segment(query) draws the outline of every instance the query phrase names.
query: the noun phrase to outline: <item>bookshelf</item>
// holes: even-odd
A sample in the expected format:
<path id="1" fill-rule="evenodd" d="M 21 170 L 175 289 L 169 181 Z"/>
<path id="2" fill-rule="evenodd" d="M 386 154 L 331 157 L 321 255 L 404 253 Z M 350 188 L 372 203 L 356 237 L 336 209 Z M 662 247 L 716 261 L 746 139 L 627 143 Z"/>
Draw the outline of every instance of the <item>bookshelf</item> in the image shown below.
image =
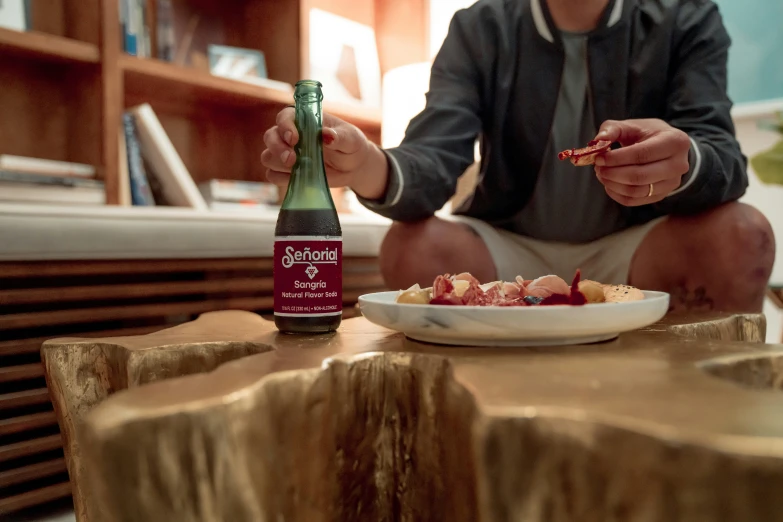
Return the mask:
<path id="1" fill-rule="evenodd" d="M 50 0 L 33 2 L 29 32 L 0 29 L 0 111 L 0 153 L 90 164 L 105 183 L 107 204 L 119 204 L 120 151 L 117 136 L 124 110 L 142 103 L 150 103 L 196 183 L 210 179 L 262 180 L 264 174 L 259 158 L 263 148 L 263 132 L 273 124 L 277 112 L 292 101 L 291 93 L 212 75 L 193 55 L 175 57 L 174 63 L 132 56 L 123 52 L 119 22 L 120 0 Z M 173 23 L 177 40 L 196 21 L 189 48 L 204 57 L 208 44 L 221 44 L 263 51 L 270 79 L 293 83 L 308 75 L 309 9 L 319 8 L 375 28 L 381 71 L 427 58 L 427 0 L 237 0 L 229 3 L 212 0 L 173 0 Z M 324 109 L 356 125 L 371 139 L 379 144 L 381 127 L 380 110 L 333 102 L 327 98 Z M 146 0 L 146 22 L 151 30 L 151 49 L 156 53 L 156 0 Z"/>

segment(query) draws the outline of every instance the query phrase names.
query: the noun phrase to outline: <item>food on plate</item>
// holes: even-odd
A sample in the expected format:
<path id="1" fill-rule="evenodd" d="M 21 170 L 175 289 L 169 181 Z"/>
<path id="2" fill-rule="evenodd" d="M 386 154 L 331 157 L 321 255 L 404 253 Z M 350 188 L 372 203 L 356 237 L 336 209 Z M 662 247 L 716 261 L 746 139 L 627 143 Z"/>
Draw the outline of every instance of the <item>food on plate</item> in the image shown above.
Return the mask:
<path id="1" fill-rule="evenodd" d="M 475 277 L 468 273 L 437 275 L 431 287 L 422 288 L 417 284 L 399 293 L 395 302 L 402 304 L 422 304 L 464 306 L 519 306 L 578 305 L 603 303 L 624 302 L 645 299 L 642 291 L 634 287 L 626 285 L 609 285 L 590 280 L 581 280 L 581 271 L 578 269 L 570 285 L 557 275 L 548 275 L 533 279 L 527 279 L 517 276 L 513 282 L 505 281 L 497 281 L 481 284 Z"/>
<path id="2" fill-rule="evenodd" d="M 607 301 L 616 302 L 625 302 L 645 299 L 642 291 L 634 287 L 626 285 L 609 285 L 604 290 Z"/>
<path id="3" fill-rule="evenodd" d="M 397 303 L 418 304 L 429 304 L 431 297 L 430 289 L 421 289 L 419 285 L 417 284 L 412 287 L 400 293 L 396 300 Z"/>
<path id="4" fill-rule="evenodd" d="M 579 290 L 585 297 L 588 303 L 598 303 L 605 302 L 606 300 L 604 285 L 590 280 L 581 280 L 578 285 Z"/>
<path id="5" fill-rule="evenodd" d="M 558 158 L 561 160 L 569 159 L 575 166 L 582 166 L 593 165 L 597 156 L 610 150 L 612 141 L 602 140 L 591 140 L 586 147 L 575 149 L 568 149 L 563 151 L 558 154 Z"/>

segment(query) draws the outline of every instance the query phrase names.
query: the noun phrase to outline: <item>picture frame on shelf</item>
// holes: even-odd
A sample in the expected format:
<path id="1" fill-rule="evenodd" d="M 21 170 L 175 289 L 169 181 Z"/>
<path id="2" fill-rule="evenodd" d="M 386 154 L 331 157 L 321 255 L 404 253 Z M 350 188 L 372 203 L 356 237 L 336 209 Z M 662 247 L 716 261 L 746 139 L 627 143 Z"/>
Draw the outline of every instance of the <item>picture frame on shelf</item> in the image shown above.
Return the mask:
<path id="1" fill-rule="evenodd" d="M 31 29 L 31 0 L 0 0 L 0 28 L 22 31 L 27 31 Z"/>
<path id="2" fill-rule="evenodd" d="M 229 46 L 212 44 L 208 46 L 208 54 L 210 73 L 217 76 L 235 79 L 243 79 L 247 77 L 268 79 L 268 75 L 264 53 L 260 51 Z"/>
<path id="3" fill-rule="evenodd" d="M 209 72 L 213 75 L 240 81 L 289 93 L 293 93 L 293 86 L 288 83 L 269 79 L 264 53 L 258 50 L 241 48 L 223 45 L 208 45 L 208 56 Z"/>
<path id="4" fill-rule="evenodd" d="M 320 81 L 330 100 L 375 108 L 381 108 L 381 71 L 375 33 L 373 28 L 341 16 L 313 7 L 309 14 L 309 54 L 308 73 L 309 77 Z"/>

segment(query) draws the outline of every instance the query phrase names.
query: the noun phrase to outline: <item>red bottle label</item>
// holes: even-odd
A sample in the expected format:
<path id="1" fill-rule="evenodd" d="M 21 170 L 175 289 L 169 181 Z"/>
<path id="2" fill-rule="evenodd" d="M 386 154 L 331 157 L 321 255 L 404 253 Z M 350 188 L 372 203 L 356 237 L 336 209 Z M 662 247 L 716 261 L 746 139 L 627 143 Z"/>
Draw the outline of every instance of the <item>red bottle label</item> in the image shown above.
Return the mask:
<path id="1" fill-rule="evenodd" d="M 302 236 L 298 237 L 276 237 L 274 247 L 274 315 L 295 316 L 315 316 L 338 315 L 342 313 L 342 237 L 325 237 Z"/>

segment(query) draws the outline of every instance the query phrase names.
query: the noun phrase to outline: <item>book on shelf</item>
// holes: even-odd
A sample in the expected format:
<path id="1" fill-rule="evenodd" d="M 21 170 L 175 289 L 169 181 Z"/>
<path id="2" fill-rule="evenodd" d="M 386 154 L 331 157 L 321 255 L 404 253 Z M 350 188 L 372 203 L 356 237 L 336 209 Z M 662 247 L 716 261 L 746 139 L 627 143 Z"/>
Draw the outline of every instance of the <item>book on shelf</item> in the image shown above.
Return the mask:
<path id="1" fill-rule="evenodd" d="M 133 205 L 140 206 L 155 206 L 156 204 L 149 181 L 144 164 L 141 157 L 141 149 L 139 144 L 137 126 L 134 117 L 127 112 L 123 114 L 123 122 L 126 146 L 126 150 L 124 155 L 127 159 L 127 169 L 129 181 L 131 201 Z"/>
<path id="2" fill-rule="evenodd" d="M 84 187 L 103 188 L 103 182 L 93 179 L 75 177 L 52 175 L 46 175 L 21 171 L 2 169 L 0 172 L 0 181 L 7 182 L 21 183 L 36 186 Z"/>
<path id="3" fill-rule="evenodd" d="M 137 20 L 135 13 L 137 3 L 136 0 L 119 0 L 119 18 L 121 42 L 122 49 L 129 55 L 137 56 L 138 42 L 138 37 L 139 29 L 137 25 Z"/>
<path id="4" fill-rule="evenodd" d="M 242 212 L 250 213 L 257 212 L 279 212 L 280 206 L 276 204 L 270 204 L 261 202 L 247 201 L 243 202 L 227 201 L 213 201 L 208 204 L 211 211 Z"/>
<path id="5" fill-rule="evenodd" d="M 157 0 L 156 13 L 157 28 L 155 27 L 157 42 L 157 49 L 152 48 L 151 28 L 148 23 L 147 0 L 120 0 L 119 19 L 122 49 L 128 54 L 142 58 L 150 58 L 155 57 L 161 60 L 169 62 L 173 62 L 175 49 L 173 10 L 171 0 Z"/>
<path id="6" fill-rule="evenodd" d="M 127 143 L 125 131 L 124 116 L 118 131 L 119 165 L 118 173 L 119 177 L 118 186 L 118 204 L 121 206 L 129 206 L 133 205 L 132 198 L 130 176 L 128 161 L 127 147 Z"/>
<path id="7" fill-rule="evenodd" d="M 0 28 L 22 31 L 26 31 L 31 29 L 31 0 L 0 0 Z"/>
<path id="8" fill-rule="evenodd" d="M 152 57 L 150 31 L 147 21 L 147 9 L 146 0 L 120 0 L 119 13 L 119 19 L 122 49 L 128 54 L 142 58 L 147 58 Z"/>
<path id="9" fill-rule="evenodd" d="M 98 180 L 59 176 L 51 176 L 6 170 L 0 170 L 0 202 L 48 203 L 87 205 L 102 205 L 106 203 L 104 183 Z"/>
<path id="10" fill-rule="evenodd" d="M 91 165 L 69 162 L 51 160 L 21 156 L 2 154 L 0 157 L 0 170 L 3 170 L 53 176 L 75 176 L 89 178 L 94 177 L 96 173 L 95 168 Z"/>
<path id="11" fill-rule="evenodd" d="M 156 29 L 157 33 L 157 58 L 163 61 L 170 62 L 174 62 L 175 48 L 174 17 L 171 0 L 158 0 L 156 5 L 157 9 L 157 15 L 156 17 L 157 25 Z"/>
<path id="12" fill-rule="evenodd" d="M 206 202 L 213 208 L 212 203 L 236 203 L 251 206 L 258 204 L 271 205 L 276 205 L 279 199 L 279 191 L 276 185 L 264 182 L 245 181 L 218 179 L 212 179 L 198 184 L 199 189 Z"/>

